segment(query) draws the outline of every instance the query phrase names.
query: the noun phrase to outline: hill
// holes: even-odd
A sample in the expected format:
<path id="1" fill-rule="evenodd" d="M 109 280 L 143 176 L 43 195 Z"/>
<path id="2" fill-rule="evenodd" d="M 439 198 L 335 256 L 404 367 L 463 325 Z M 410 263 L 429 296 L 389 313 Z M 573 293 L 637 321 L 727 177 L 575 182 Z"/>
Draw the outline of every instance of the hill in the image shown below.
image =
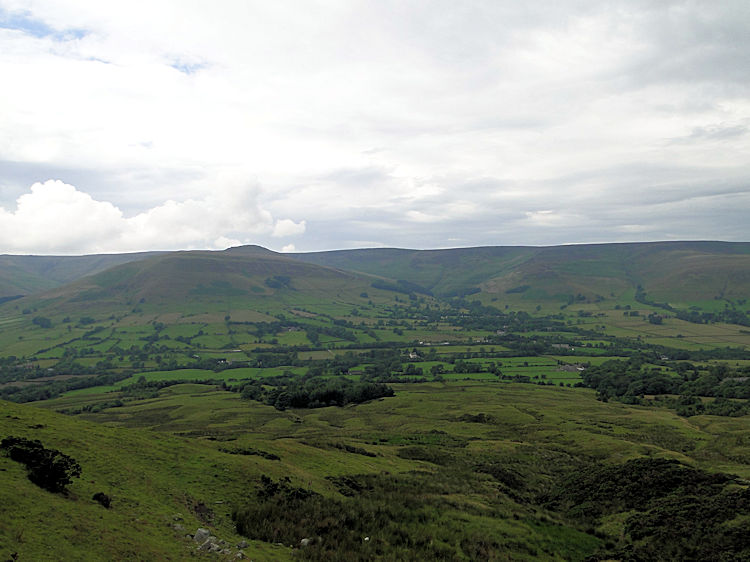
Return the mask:
<path id="1" fill-rule="evenodd" d="M 76 256 L 38 256 L 0 255 L 0 301 L 5 298 L 34 293 L 54 288 L 76 280 L 82 277 L 96 273 L 117 265 L 140 260 L 159 254 L 159 252 L 143 252 L 139 253 L 111 254 Z"/>
<path id="2" fill-rule="evenodd" d="M 166 306 L 173 304 L 181 305 L 188 299 L 247 297 L 273 294 L 284 289 L 314 294 L 319 291 L 336 290 L 363 277 L 358 275 L 295 260 L 267 251 L 244 250 L 219 252 L 199 251 L 176 252 L 118 265 L 37 296 L 39 300 L 66 302 L 109 302 L 113 304 L 151 303 Z"/>
<path id="3" fill-rule="evenodd" d="M 511 299 L 567 301 L 580 295 L 586 300 L 631 298 L 639 286 L 654 300 L 680 304 L 718 299 L 740 300 L 750 294 L 750 243 L 706 242 L 654 242 L 650 243 L 597 244 L 544 247 L 489 247 L 437 250 L 369 249 L 293 254 L 296 259 L 353 271 L 358 271 L 413 282 L 438 295 L 458 295 L 479 292 Z"/>
<path id="4" fill-rule="evenodd" d="M 710 311 L 720 306 L 746 298 L 750 292 L 750 243 L 708 242 L 672 242 L 573 245 L 545 247 L 487 247 L 434 250 L 417 250 L 381 248 L 286 254 L 281 254 L 256 246 L 235 247 L 221 252 L 142 253 L 82 256 L 0 256 L 0 302 L 73 284 L 54 294 L 88 300 L 97 295 L 109 298 L 114 294 L 127 295 L 128 299 L 179 298 L 213 290 L 219 297 L 223 293 L 269 293 L 263 285 L 267 276 L 290 274 L 300 279 L 311 273 L 302 263 L 330 268 L 325 276 L 330 279 L 345 272 L 407 283 L 405 289 L 442 297 L 475 294 L 521 303 L 545 301 L 564 304 L 576 299 L 586 302 L 607 300 L 631 304 L 635 296 L 684 308 L 695 305 Z M 134 265 L 145 260 L 144 266 Z M 324 291 L 325 283 L 317 288 Z"/>
<path id="5" fill-rule="evenodd" d="M 748 245 L 690 242 L 531 248 L 483 248 L 429 251 L 363 250 L 291 256 L 251 245 L 220 252 L 172 252 L 118 265 L 50 290 L 0 304 L 0 400 L 0 444 L 0 559 L 185 559 L 194 555 L 236 559 L 238 543 L 255 560 L 441 559 L 445 560 L 726 559 L 747 559 L 749 453 L 746 422 L 750 407 L 750 330 L 746 329 Z M 32 453 L 8 449 L 7 437 L 41 456 L 40 446 L 72 457 L 82 471 L 63 494 L 38 487 L 40 466 L 18 462 Z M 199 543 L 220 554 L 200 551 L 192 534 L 220 537 Z"/>
<path id="6" fill-rule="evenodd" d="M 591 390 L 532 386 L 512 383 L 458 382 L 394 385 L 396 396 L 351 407 L 277 410 L 215 386 L 184 384 L 161 389 L 156 395 L 72 418 L 38 408 L 1 402 L 0 434 L 36 439 L 75 458 L 83 469 L 64 495 L 51 493 L 31 484 L 20 464 L 0 455 L 0 514 L 0 554 L 6 559 L 16 553 L 19 560 L 104 559 L 182 560 L 202 553 L 187 535 L 202 526 L 232 547 L 227 555 L 214 555 L 212 559 L 235 559 L 236 545 L 246 540 L 245 555 L 256 560 L 442 559 L 447 560 L 548 560 L 621 559 L 629 555 L 637 559 L 711 559 L 711 553 L 738 560 L 747 555 L 747 542 L 738 538 L 748 530 L 747 481 L 718 472 L 748 475 L 745 419 L 694 416 L 689 424 L 666 409 L 596 401 Z M 43 403 L 49 409 L 71 408 L 80 396 Z M 99 491 L 113 499 L 109 510 L 91 499 Z"/>

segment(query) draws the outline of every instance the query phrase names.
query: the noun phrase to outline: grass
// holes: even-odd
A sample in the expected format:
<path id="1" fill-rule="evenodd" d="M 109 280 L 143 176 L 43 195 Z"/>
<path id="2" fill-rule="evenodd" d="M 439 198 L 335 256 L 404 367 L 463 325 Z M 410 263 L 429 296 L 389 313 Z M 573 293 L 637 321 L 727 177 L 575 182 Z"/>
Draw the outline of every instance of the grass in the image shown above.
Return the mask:
<path id="1" fill-rule="evenodd" d="M 567 387 L 581 380 L 577 372 L 560 370 L 560 364 L 603 363 L 614 349 L 635 349 L 639 342 L 683 350 L 750 348 L 750 330 L 727 324 L 696 325 L 678 320 L 658 308 L 636 303 L 634 288 L 615 279 L 630 246 L 598 264 L 577 254 L 582 248 L 568 248 L 572 258 L 548 265 L 560 275 L 558 286 L 538 275 L 531 254 L 544 263 L 546 250 L 516 249 L 494 259 L 488 249 L 474 249 L 447 270 L 444 262 L 452 253 L 419 254 L 395 252 L 392 273 L 446 290 L 483 283 L 484 292 L 468 296 L 504 311 L 526 311 L 536 318 L 553 313 L 563 325 L 530 323 L 510 334 L 524 343 L 487 344 L 505 319 L 488 331 L 472 319 L 471 306 L 372 288 L 368 278 L 304 266 L 304 273 L 291 275 L 291 288 L 271 289 L 263 281 L 281 271 L 279 261 L 230 260 L 218 291 L 209 291 L 213 280 L 196 255 L 97 276 L 93 286 L 72 287 L 73 297 L 27 299 L 38 310 L 22 315 L 15 301 L 0 307 L 0 351 L 47 369 L 68 353 L 79 365 L 94 367 L 102 359 L 135 374 L 117 384 L 74 391 L 36 407 L 0 403 L 0 432 L 35 438 L 78 459 L 85 471 L 66 497 L 39 492 L 12 461 L 0 456 L 0 559 L 18 551 L 20 559 L 109 559 L 186 559 L 195 547 L 170 527 L 178 513 L 191 533 L 201 524 L 231 542 L 239 540 L 229 513 L 256 500 L 261 475 L 321 495 L 333 511 L 366 519 L 379 509 L 393 509 L 407 539 L 455 553 L 455 559 L 582 560 L 606 540 L 619 540 L 626 519 L 619 513 L 600 523 L 600 536 L 546 508 L 540 499 L 567 475 L 592 464 L 619 463 L 641 456 L 671 457 L 713 471 L 721 470 L 750 478 L 750 448 L 746 418 L 679 417 L 667 409 L 598 402 L 591 391 Z M 218 384 L 306 371 L 308 366 L 234 369 L 217 372 L 209 369 L 149 370 L 165 364 L 224 359 L 255 362 L 257 349 L 280 353 L 278 346 L 307 348 L 294 353 L 299 361 L 323 361 L 349 352 L 363 353 L 374 343 L 396 347 L 394 372 L 414 346 L 425 361 L 413 361 L 431 381 L 430 369 L 439 364 L 448 372 L 463 353 L 479 372 L 493 362 L 505 376 L 527 376 L 539 385 L 512 384 L 488 372 L 444 373 L 441 380 L 420 384 L 395 383 L 396 397 L 343 408 L 280 411 L 221 390 Z M 149 399 L 133 400 L 117 391 L 143 377 L 148 381 L 211 380 L 217 385 L 181 384 L 162 389 Z M 695 282 L 676 283 L 673 302 L 714 311 L 725 302 L 697 295 Z M 254 540 L 246 552 L 253 560 L 285 560 L 295 555 L 292 549 Z M 154 282 L 137 294 L 131 287 L 115 299 L 97 300 L 113 283 L 126 283 L 137 270 Z M 366 531 L 375 544 L 398 546 L 397 532 L 385 524 Z M 340 477 L 383 491 L 381 499 L 356 491 L 353 498 L 343 495 Z M 574 356 L 546 344 L 546 355 L 533 355 L 535 343 L 565 341 L 577 348 Z M 603 297 L 585 296 L 569 306 L 567 292 L 582 290 L 584 276 Z M 655 277 L 664 265 L 652 259 L 647 270 L 630 272 L 638 282 Z M 89 499 L 98 490 L 114 496 L 114 508 L 107 511 Z M 35 315 L 50 316 L 53 327 L 45 330 L 30 322 Z M 345 324 L 348 341 L 323 332 Z M 200 520 L 199 501 L 215 512 L 211 521 Z M 506 276 L 513 271 L 531 288 L 514 294 L 505 291 L 526 284 Z M 320 345 L 312 346 L 306 331 L 320 327 Z M 659 326 L 646 321 L 652 310 L 665 317 Z M 268 456 L 231 454 L 225 450 L 262 451 Z M 47 410 L 84 411 L 73 419 Z M 83 315 L 95 318 L 93 325 L 77 326 Z M 272 334 L 257 322 L 282 326 Z M 655 299 L 664 286 L 648 292 Z M 359 534 L 351 548 L 362 548 Z M 358 368 L 378 360 L 367 357 Z"/>
<path id="2" fill-rule="evenodd" d="M 428 511 L 425 525 L 408 528 L 416 536 L 492 537 L 515 559 L 582 559 L 601 542 L 564 521 L 551 524 L 558 517 L 523 501 L 501 497 L 473 467 L 478 462 L 498 462 L 522 476 L 524 490 L 541 492 L 579 463 L 592 461 L 614 463 L 645 455 L 675 458 L 711 470 L 724 470 L 750 478 L 750 452 L 744 419 L 698 417 L 686 420 L 667 410 L 596 401 L 591 390 L 463 380 L 421 384 L 393 384 L 397 396 L 351 407 L 280 411 L 207 386 L 186 384 L 165 388 L 154 398 L 71 418 L 38 408 L 3 403 L 2 432 L 36 438 L 77 458 L 85 475 L 71 486 L 72 499 L 42 494 L 26 481 L 22 471 L 9 460 L 0 458 L 0 466 L 9 475 L 0 486 L 0 501 L 5 507 L 0 537 L 27 558 L 44 559 L 58 542 L 62 554 L 74 558 L 92 531 L 103 539 L 90 549 L 92 558 L 111 558 L 137 552 L 146 558 L 179 559 L 187 555 L 190 544 L 167 527 L 178 513 L 189 528 L 208 524 L 216 534 L 236 542 L 229 511 L 244 501 L 262 473 L 275 479 L 289 477 L 293 484 L 346 503 L 330 478 L 407 473 L 413 470 L 430 472 L 437 512 Z M 292 551 L 254 541 L 246 553 L 255 559 L 286 559 Z M 78 395 L 39 403 L 49 410 L 106 400 L 107 395 Z M 281 461 L 221 453 L 224 448 L 253 448 L 279 456 Z M 190 511 L 188 497 L 212 507 L 215 520 L 206 524 Z M 107 511 L 87 500 L 98 490 L 113 496 L 115 509 Z M 375 455 L 367 456 L 344 450 L 343 444 Z M 458 488 L 451 471 L 463 474 Z M 165 377 L 172 373 L 145 373 L 151 377 Z M 189 374 L 201 379 L 205 373 L 196 370 Z M 472 421 L 479 413 L 484 415 L 481 422 Z M 44 532 L 35 522 L 45 520 Z"/>

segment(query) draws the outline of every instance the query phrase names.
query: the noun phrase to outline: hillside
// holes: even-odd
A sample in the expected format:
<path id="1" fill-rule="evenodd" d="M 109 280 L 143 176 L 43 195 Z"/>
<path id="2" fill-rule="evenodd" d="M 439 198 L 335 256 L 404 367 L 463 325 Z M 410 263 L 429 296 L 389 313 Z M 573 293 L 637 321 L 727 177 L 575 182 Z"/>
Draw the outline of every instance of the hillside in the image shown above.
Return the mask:
<path id="1" fill-rule="evenodd" d="M 0 557 L 4 560 L 36 561 L 49 560 L 182 560 L 197 555 L 195 542 L 184 537 L 202 527 L 210 527 L 213 534 L 226 541 L 234 555 L 242 538 L 236 534 L 227 512 L 230 505 L 242 499 L 245 479 L 269 468 L 270 462 L 262 459 L 248 462 L 246 458 L 224 454 L 200 440 L 155 433 L 108 427 L 35 408 L 0 401 L 0 438 L 11 436 L 39 440 L 45 447 L 61 451 L 74 459 L 81 467 L 81 478 L 74 478 L 67 493 L 52 493 L 30 482 L 22 465 L 0 453 Z M 256 560 L 285 560 L 290 557 L 282 548 L 255 542 L 249 549 Z M 107 509 L 92 499 L 95 493 L 105 493 L 112 501 Z"/>
<path id="2" fill-rule="evenodd" d="M 704 242 L 654 242 L 642 243 L 578 245 L 546 247 L 491 247 L 437 250 L 372 249 L 293 254 L 296 259 L 347 270 L 358 271 L 416 283 L 438 295 L 462 294 L 480 289 L 486 294 L 513 299 L 566 301 L 580 294 L 587 299 L 619 299 L 633 293 L 640 284 L 652 299 L 679 304 L 718 299 L 743 299 L 750 293 L 750 243 Z"/>
<path id="3" fill-rule="evenodd" d="M 750 331 L 747 327 L 747 245 L 690 242 L 530 248 L 482 248 L 428 251 L 363 250 L 291 256 L 251 245 L 220 252 L 173 252 L 117 265 L 53 289 L 0 304 L 0 442 L 0 493 L 0 558 L 23 560 L 236 558 L 239 545 L 254 560 L 465 560 L 708 559 L 747 559 L 750 389 Z M 65 493 L 40 488 L 38 466 L 21 462 L 41 446 L 71 456 L 82 468 Z M 200 525 L 218 539 L 192 539 Z"/>
<path id="4" fill-rule="evenodd" d="M 185 535 L 203 526 L 230 545 L 229 555 L 215 555 L 209 559 L 231 560 L 243 539 L 245 555 L 256 560 L 444 559 L 449 560 L 583 560 L 599 550 L 597 559 L 619 559 L 631 548 L 645 559 L 699 559 L 718 551 L 742 560 L 748 544 L 731 533 L 747 533 L 746 480 L 714 474 L 721 471 L 748 477 L 745 419 L 697 416 L 689 424 L 668 410 L 596 401 L 592 391 L 494 382 L 463 382 L 395 385 L 396 396 L 345 408 L 333 407 L 279 411 L 214 386 L 176 385 L 160 390 L 157 395 L 72 418 L 33 407 L 1 402 L 0 434 L 34 438 L 77 459 L 83 474 L 69 485 L 69 494 L 52 494 L 30 483 L 21 465 L 0 455 L 0 507 L 0 556 L 19 555 L 18 560 L 93 559 L 182 560 L 200 554 L 197 543 Z M 49 409 L 66 409 L 89 397 L 74 397 L 42 403 Z M 99 491 L 113 498 L 108 510 L 91 499 Z M 655 506 L 667 521 L 652 516 L 648 508 Z M 692 496 L 684 499 L 681 488 L 689 485 Z M 241 520 L 244 539 L 233 527 Z M 679 530 L 684 528 L 692 530 L 689 541 Z M 680 528 L 669 524 L 679 514 Z M 721 523 L 737 515 L 728 527 Z"/>
<path id="5" fill-rule="evenodd" d="M 716 307 L 710 301 L 737 301 L 750 295 L 750 243 L 706 242 L 654 242 L 650 243 L 596 244 L 543 247 L 486 247 L 437 250 L 367 249 L 281 254 L 256 246 L 235 247 L 221 252 L 140 253 L 84 256 L 0 256 L 0 300 L 47 291 L 73 284 L 49 295 L 87 300 L 127 295 L 127 300 L 182 298 L 212 291 L 219 296 L 269 293 L 263 283 L 267 277 L 276 275 L 306 278 L 315 271 L 302 264 L 323 266 L 330 269 L 324 274 L 319 270 L 313 277 L 322 275 L 330 281 L 346 272 L 408 282 L 418 291 L 439 296 L 458 296 L 477 293 L 514 302 L 546 301 L 564 304 L 574 298 L 631 302 L 639 285 L 650 300 L 685 307 L 696 304 L 709 310 Z M 316 289 L 324 292 L 327 281 Z"/>
<path id="6" fill-rule="evenodd" d="M 76 256 L 38 256 L 0 255 L 0 299 L 21 295 L 26 295 L 54 288 L 76 280 L 82 277 L 96 273 L 117 265 L 140 260 L 159 254 L 159 252 L 143 252 L 139 253 L 111 254 Z"/>
<path id="7" fill-rule="evenodd" d="M 58 288 L 40 293 L 16 303 L 52 313 L 60 312 L 77 313 L 88 309 L 125 310 L 135 308 L 164 311 L 195 307 L 207 309 L 225 310 L 263 301 L 267 297 L 289 302 L 311 298 L 334 298 L 338 295 L 357 295 L 370 286 L 371 279 L 367 276 L 302 262 L 259 248 L 245 248 L 222 252 L 198 251 L 176 252 L 125 263 L 88 276 Z"/>

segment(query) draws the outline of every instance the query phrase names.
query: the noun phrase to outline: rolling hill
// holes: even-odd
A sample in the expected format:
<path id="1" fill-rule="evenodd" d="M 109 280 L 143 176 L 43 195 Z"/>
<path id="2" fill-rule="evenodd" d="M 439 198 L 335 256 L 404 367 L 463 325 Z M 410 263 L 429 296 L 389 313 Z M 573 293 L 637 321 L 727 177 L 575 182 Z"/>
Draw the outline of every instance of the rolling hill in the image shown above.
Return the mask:
<path id="1" fill-rule="evenodd" d="M 144 259 L 148 257 L 160 254 L 160 252 L 142 252 L 140 253 L 111 254 L 76 256 L 36 256 L 0 255 L 0 299 L 10 297 L 29 294 L 54 288 L 69 283 L 82 277 L 96 273 L 117 265 Z"/>
<path id="2" fill-rule="evenodd" d="M 32 441 L 77 460 L 82 473 L 61 494 L 40 487 L 6 442 L 0 454 L 0 559 L 186 559 L 216 547 L 215 559 L 236 559 L 240 550 L 254 560 L 450 559 L 456 560 L 715 559 L 747 559 L 749 453 L 746 422 L 750 407 L 750 309 L 750 244 L 668 242 L 664 243 L 428 250 L 373 249 L 289 255 L 254 246 L 152 255 L 118 264 L 0 306 L 0 439 Z M 59 271 L 82 272 L 60 258 Z"/>
<path id="3" fill-rule="evenodd" d="M 438 295 L 465 294 L 479 289 L 484 293 L 537 300 L 557 300 L 564 302 L 580 294 L 587 299 L 624 297 L 627 292 L 634 293 L 639 285 L 654 299 L 666 302 L 682 303 L 720 299 L 743 299 L 750 293 L 750 243 L 706 242 L 654 242 L 650 243 L 598 244 L 541 247 L 488 247 L 436 250 L 373 249 L 293 254 L 296 259 L 347 270 L 369 273 L 416 283 Z"/>
<path id="4" fill-rule="evenodd" d="M 83 313 L 90 309 L 112 312 L 144 307 L 151 311 L 184 310 L 193 307 L 222 310 L 239 306 L 251 306 L 272 296 L 276 302 L 288 304 L 309 299 L 335 299 L 347 296 L 353 298 L 370 288 L 373 277 L 365 274 L 353 273 L 299 261 L 258 247 L 245 247 L 222 252 L 200 251 L 186 251 L 153 256 L 115 266 L 65 285 L 26 298 L 19 302 L 25 307 L 31 306 L 47 312 Z"/>
<path id="5" fill-rule="evenodd" d="M 655 303 L 682 310 L 716 311 L 730 306 L 743 308 L 750 293 L 750 243 L 706 242 L 655 242 L 645 243 L 577 245 L 546 247 L 487 247 L 438 250 L 367 249 L 289 254 L 280 254 L 258 246 L 244 246 L 221 251 L 190 251 L 155 254 L 40 258 L 4 256 L 6 265 L 1 271 L 9 295 L 20 295 L 29 289 L 45 290 L 23 300 L 35 308 L 51 308 L 76 312 L 87 307 L 129 309 L 142 305 L 163 310 L 208 301 L 225 310 L 242 303 L 252 307 L 274 295 L 276 303 L 286 306 L 311 300 L 342 300 L 351 303 L 367 291 L 398 291 L 447 297 L 471 295 L 487 303 L 509 304 L 523 308 L 540 302 L 551 306 L 608 301 L 613 304 Z"/>

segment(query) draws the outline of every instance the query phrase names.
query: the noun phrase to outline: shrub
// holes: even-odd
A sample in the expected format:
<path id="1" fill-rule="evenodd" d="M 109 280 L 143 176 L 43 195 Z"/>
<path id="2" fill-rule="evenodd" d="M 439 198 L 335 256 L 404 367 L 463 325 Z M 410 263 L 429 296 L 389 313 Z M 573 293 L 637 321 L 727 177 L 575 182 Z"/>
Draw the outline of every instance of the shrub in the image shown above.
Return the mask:
<path id="1" fill-rule="evenodd" d="M 20 437 L 9 436 L 0 442 L 0 448 L 13 460 L 26 465 L 28 478 L 37 485 L 51 492 L 64 492 L 67 485 L 71 483 L 73 477 L 79 477 L 81 473 L 81 467 L 73 458 L 57 450 L 45 448 L 39 440 L 30 440 Z"/>

